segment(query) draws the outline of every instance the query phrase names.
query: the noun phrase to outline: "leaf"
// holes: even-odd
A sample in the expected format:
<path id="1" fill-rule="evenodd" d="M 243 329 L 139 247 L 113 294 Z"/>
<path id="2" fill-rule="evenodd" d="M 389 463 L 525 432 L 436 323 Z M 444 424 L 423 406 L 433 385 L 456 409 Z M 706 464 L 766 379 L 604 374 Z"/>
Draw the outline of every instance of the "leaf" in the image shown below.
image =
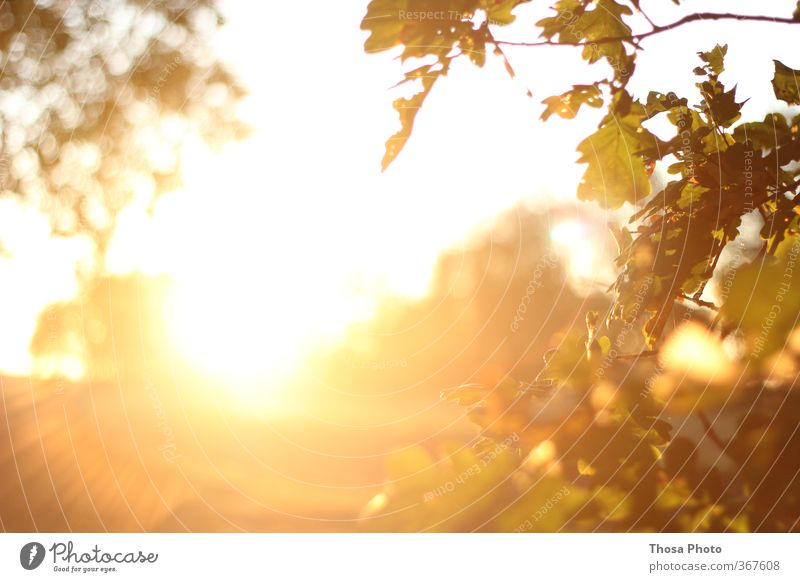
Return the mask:
<path id="1" fill-rule="evenodd" d="M 704 193 L 709 191 L 709 188 L 693 182 L 687 182 L 682 191 L 677 203 L 678 207 L 684 209 L 690 207 L 698 202 Z"/>
<path id="2" fill-rule="evenodd" d="M 440 59 L 444 58 L 461 39 L 474 31 L 472 20 L 480 0 L 453 0 L 446 3 L 432 5 L 418 0 L 373 0 L 368 4 L 367 13 L 361 23 L 361 29 L 369 31 L 370 35 L 365 42 L 365 51 L 369 53 L 385 51 L 397 46 L 404 46 L 401 61 L 433 55 Z"/>
<path id="3" fill-rule="evenodd" d="M 755 263 L 746 265 L 737 270 L 726 301 L 720 310 L 728 324 L 740 332 L 748 347 L 748 357 L 757 359 L 770 354 L 784 346 L 787 338 L 794 328 L 797 316 L 800 311 L 800 295 L 796 289 L 795 274 L 800 272 L 795 263 L 800 253 L 800 235 L 786 236 L 778 251 L 779 259 L 768 257 Z"/>
<path id="4" fill-rule="evenodd" d="M 620 255 L 624 252 L 629 249 L 633 241 L 630 231 L 625 228 L 622 228 L 613 223 L 609 225 L 609 230 L 613 237 L 616 245 L 618 254 Z"/>
<path id="5" fill-rule="evenodd" d="M 650 194 L 651 187 L 647 169 L 641 154 L 656 145 L 656 138 L 641 125 L 642 115 L 635 113 L 631 113 L 623 117 L 617 116 L 609 116 L 595 133 L 580 143 L 577 149 L 581 156 L 578 161 L 589 165 L 578 188 L 578 197 L 582 200 L 595 200 L 606 208 L 613 209 L 618 208 L 625 202 L 636 204 Z"/>
<path id="6" fill-rule="evenodd" d="M 601 107 L 603 103 L 602 93 L 596 85 L 575 85 L 572 89 L 558 96 L 553 96 L 546 98 L 542 103 L 547 106 L 541 117 L 542 121 L 547 121 L 552 114 L 556 114 L 565 119 L 571 119 L 575 117 L 582 105 L 586 105 L 590 107 L 597 108 Z"/>
<path id="7" fill-rule="evenodd" d="M 577 468 L 579 473 L 584 476 L 592 476 L 596 474 L 597 470 L 583 459 L 579 459 L 577 463 Z"/>
<path id="8" fill-rule="evenodd" d="M 648 95 L 644 108 L 646 113 L 646 118 L 649 119 L 661 113 L 671 111 L 675 108 L 682 112 L 686 107 L 688 102 L 686 98 L 678 98 L 673 92 L 665 95 L 657 92 L 651 91 Z"/>
<path id="9" fill-rule="evenodd" d="M 571 331 L 561 342 L 557 350 L 546 360 L 546 370 L 542 377 L 552 380 L 558 385 L 568 383 L 579 385 L 585 382 L 591 382 L 596 367 L 594 362 L 590 363 L 588 359 L 583 336 Z"/>
<path id="10" fill-rule="evenodd" d="M 680 197 L 680 193 L 687 180 L 683 179 L 675 181 L 670 181 L 663 190 L 655 195 L 643 208 L 632 215 L 629 222 L 634 222 L 644 218 L 650 217 L 660 211 L 666 212 L 672 204 L 675 204 Z"/>
<path id="11" fill-rule="evenodd" d="M 671 431 L 673 430 L 673 426 L 665 420 L 657 419 L 653 419 L 652 428 L 665 442 L 669 442 L 671 439 Z"/>
<path id="12" fill-rule="evenodd" d="M 401 43 L 401 34 L 404 28 L 404 22 L 399 19 L 397 9 L 398 3 L 393 0 L 373 0 L 368 4 L 367 12 L 361 23 L 361 29 L 370 31 L 370 35 L 365 42 L 364 48 L 368 53 L 386 50 Z"/>
<path id="13" fill-rule="evenodd" d="M 724 71 L 724 59 L 727 53 L 728 47 L 727 45 L 717 45 L 710 51 L 697 53 L 706 64 L 705 69 L 711 74 L 717 76 Z"/>
<path id="14" fill-rule="evenodd" d="M 737 126 L 733 131 L 733 135 L 736 141 L 743 143 L 750 141 L 757 147 L 761 149 L 773 149 L 777 147 L 786 140 L 791 139 L 791 129 L 788 124 L 786 119 L 781 113 L 771 113 L 766 115 L 763 121 L 746 123 Z"/>
<path id="15" fill-rule="evenodd" d="M 470 32 L 459 39 L 459 47 L 463 53 L 467 55 L 474 64 L 480 68 L 484 66 L 486 61 L 486 32 L 482 29 L 478 29 Z"/>
<path id="16" fill-rule="evenodd" d="M 551 40 L 557 36 L 560 43 L 571 43 L 588 42 L 582 53 L 583 58 L 590 63 L 594 63 L 604 58 L 614 70 L 616 79 L 621 79 L 630 75 L 633 65 L 633 56 L 627 54 L 622 40 L 609 42 L 605 39 L 630 37 L 631 30 L 622 17 L 633 14 L 630 8 L 613 0 L 598 0 L 591 4 L 574 0 L 560 0 L 553 8 L 557 15 L 540 20 L 536 25 L 542 28 L 541 37 Z M 587 5 L 594 5 L 593 10 L 586 10 Z M 591 41 L 605 41 L 596 43 Z"/>
<path id="17" fill-rule="evenodd" d="M 737 102 L 735 98 L 736 90 L 735 85 L 731 90 L 726 92 L 724 86 L 714 79 L 697 84 L 705 98 L 704 102 L 705 108 L 710 118 L 718 125 L 722 127 L 728 127 L 740 118 L 740 114 L 741 108 L 745 102 Z"/>
<path id="18" fill-rule="evenodd" d="M 633 14 L 630 8 L 613 0 L 598 0 L 593 11 L 588 11 L 577 25 L 585 31 L 585 40 L 590 41 L 621 37 L 627 37 L 631 35 L 631 28 L 623 21 L 623 17 Z M 622 77 L 630 74 L 632 58 L 628 56 L 622 41 L 615 42 L 604 42 L 600 44 L 590 44 L 583 49 L 583 58 L 593 63 L 604 57 L 615 71 L 617 77 Z"/>
<path id="19" fill-rule="evenodd" d="M 386 150 L 382 162 L 382 170 L 385 171 L 402 150 L 410 137 L 412 132 L 416 116 L 437 80 L 448 73 L 450 59 L 443 61 L 441 68 L 436 70 L 428 69 L 424 77 L 417 68 L 409 74 L 422 80 L 422 90 L 409 98 L 399 98 L 394 101 L 393 106 L 399 115 L 402 128 L 386 141 Z"/>
<path id="20" fill-rule="evenodd" d="M 486 396 L 486 392 L 482 386 L 474 384 L 467 384 L 458 387 L 441 391 L 440 397 L 444 399 L 453 401 L 462 406 L 470 406 L 479 402 Z"/>
<path id="21" fill-rule="evenodd" d="M 488 18 L 489 24 L 503 26 L 513 23 L 516 17 L 511 13 L 518 5 L 529 2 L 531 0 L 484 0 L 485 8 Z"/>
<path id="22" fill-rule="evenodd" d="M 800 71 L 794 70 L 777 60 L 774 60 L 775 66 L 775 73 L 772 82 L 775 95 L 778 99 L 782 100 L 792 105 L 800 105 Z"/>
<path id="23" fill-rule="evenodd" d="M 605 356 L 608 354 L 612 346 L 611 339 L 607 336 L 600 336 L 597 341 L 601 349 L 602 355 Z"/>
<path id="24" fill-rule="evenodd" d="M 577 34 L 578 30 L 574 25 L 580 19 L 583 14 L 585 9 L 583 3 L 579 0 L 558 0 L 552 8 L 556 12 L 555 16 L 545 18 L 537 22 L 535 25 L 542 28 L 541 37 L 550 40 L 557 36 L 560 42 L 569 43 L 573 43 L 581 41 L 583 37 Z"/>

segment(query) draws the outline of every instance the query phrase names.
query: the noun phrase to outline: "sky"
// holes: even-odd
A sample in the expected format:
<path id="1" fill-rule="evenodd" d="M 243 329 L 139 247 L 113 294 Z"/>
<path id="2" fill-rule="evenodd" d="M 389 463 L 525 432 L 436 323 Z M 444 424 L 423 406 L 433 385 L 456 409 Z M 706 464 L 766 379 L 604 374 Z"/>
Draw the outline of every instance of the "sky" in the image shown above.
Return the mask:
<path id="1" fill-rule="evenodd" d="M 578 227 L 588 214 L 601 222 L 620 218 L 575 201 L 575 189 L 583 169 L 575 164 L 575 146 L 599 121 L 595 111 L 571 121 L 538 122 L 542 99 L 580 82 L 592 82 L 607 71 L 583 65 L 574 49 L 522 48 L 507 51 L 520 78 L 511 81 L 495 57 L 481 70 L 463 62 L 435 89 L 418 116 L 411 141 L 386 173 L 379 172 L 385 140 L 399 127 L 390 87 L 402 77 L 401 65 L 390 54 L 366 55 L 362 49 L 366 33 L 358 29 L 367 2 L 312 2 L 285 4 L 228 0 L 221 3 L 229 21 L 217 38 L 218 49 L 251 91 L 241 113 L 256 128 L 251 138 L 215 154 L 195 143 L 185 149 L 185 187 L 159 201 L 153 222 L 146 219 L 143 208 L 126 209 L 108 259 L 111 270 L 120 273 L 135 270 L 171 273 L 178 283 L 173 313 L 176 338 L 198 362 L 226 347 L 190 323 L 195 309 L 221 313 L 217 324 L 228 336 L 253 323 L 243 306 L 261 304 L 256 327 L 274 330 L 268 339 L 278 360 L 286 358 L 311 338 L 334 338 L 351 320 L 368 317 L 380 293 L 423 294 L 438 253 L 489 224 L 496 214 L 519 203 L 545 209 L 560 206 L 552 215 L 554 234 L 581 275 L 608 277 L 608 257 L 595 257 L 589 230 Z M 719 22 L 694 24 L 645 40 L 630 88 L 640 96 L 653 89 L 693 96 L 695 53 L 726 41 L 730 44 L 723 82 L 738 83 L 738 96 L 751 98 L 744 110 L 745 119 L 761 118 L 771 105 L 772 58 L 799 69 L 797 36 L 784 24 Z M 48 302 L 66 299 L 75 293 L 74 268 L 90 252 L 86 241 L 49 239 L 46 218 L 12 201 L 5 201 L 0 217 L 4 244 L 14 256 L 0 260 L 4 282 L 0 309 L 0 371 L 22 375 L 31 369 L 27 349 L 38 310 Z M 666 23 L 694 10 L 790 15 L 795 2 L 703 1 L 676 7 L 662 0 L 641 1 L 656 22 Z M 534 3 L 517 10 L 523 30 L 517 38 L 498 32 L 496 36 L 516 40 L 525 37 L 524 24 L 542 17 L 546 3 Z M 235 291 L 246 298 L 238 303 L 218 298 Z"/>

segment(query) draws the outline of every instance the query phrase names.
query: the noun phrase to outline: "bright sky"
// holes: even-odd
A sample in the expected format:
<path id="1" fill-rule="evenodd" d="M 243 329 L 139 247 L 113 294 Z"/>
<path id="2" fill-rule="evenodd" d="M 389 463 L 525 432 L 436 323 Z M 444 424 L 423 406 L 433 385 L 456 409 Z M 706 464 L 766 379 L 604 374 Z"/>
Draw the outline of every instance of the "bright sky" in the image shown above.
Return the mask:
<path id="1" fill-rule="evenodd" d="M 231 347 L 227 338 L 246 327 L 259 329 L 275 359 L 282 359 L 311 338 L 331 336 L 354 318 L 367 316 L 379 292 L 423 293 L 437 254 L 518 201 L 566 204 L 553 227 L 557 242 L 577 241 L 570 246 L 578 271 L 596 266 L 586 229 L 574 227 L 582 207 L 573 197 L 582 169 L 574 164 L 576 144 L 598 120 L 592 113 L 574 121 L 537 122 L 543 98 L 602 75 L 584 67 L 573 49 L 520 49 L 508 51 L 521 79 L 512 82 L 494 57 L 483 71 L 463 63 L 437 87 L 417 119 L 413 138 L 387 173 L 379 173 L 384 142 L 399 126 L 388 88 L 401 78 L 400 64 L 386 55 L 365 55 L 359 24 L 367 2 L 310 2 L 293 4 L 283 17 L 272 2 L 223 2 L 230 23 L 219 37 L 219 48 L 253 93 L 243 110 L 256 129 L 252 139 L 229 147 L 218 157 L 196 146 L 186 150 L 187 187 L 161 201 L 153 224 L 135 207 L 124 215 L 109 263 L 118 272 L 139 269 L 172 273 L 185 293 L 175 298 L 175 333 L 198 361 Z M 739 83 L 739 96 L 751 96 L 744 117 L 761 117 L 771 99 L 772 57 L 798 69 L 797 38 L 786 25 L 722 22 L 694 24 L 646 41 L 631 88 L 673 90 L 693 96 L 695 52 L 729 42 L 727 81 Z M 36 313 L 44 304 L 73 294 L 75 261 L 87 251 L 79 241 L 49 241 L 45 219 L 8 201 L 0 215 L 4 243 L 15 256 L 0 260 L 5 285 L 0 290 L 0 371 L 19 374 L 28 371 L 27 344 L 33 332 Z M 786 15 L 794 8 L 791 0 L 762 3 L 724 0 L 684 3 L 691 9 Z M 671 22 L 690 10 L 659 0 L 641 2 L 657 23 Z M 544 2 L 517 12 L 524 20 L 538 19 Z M 192 323 L 199 308 L 213 315 L 200 327 Z M 222 367 L 238 356 L 237 365 L 255 358 L 238 349 Z M 534 92 L 533 101 L 524 95 L 526 86 Z M 225 332 L 209 335 L 209 325 Z"/>

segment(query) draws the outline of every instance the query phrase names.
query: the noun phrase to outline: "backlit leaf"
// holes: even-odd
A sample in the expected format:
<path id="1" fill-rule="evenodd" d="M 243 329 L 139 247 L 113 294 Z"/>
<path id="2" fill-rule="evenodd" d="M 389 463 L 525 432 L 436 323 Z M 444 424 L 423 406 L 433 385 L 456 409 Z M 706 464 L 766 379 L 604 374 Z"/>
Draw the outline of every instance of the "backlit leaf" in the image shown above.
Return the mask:
<path id="1" fill-rule="evenodd" d="M 647 169 L 641 154 L 656 144 L 656 138 L 647 130 L 641 126 L 642 116 L 632 113 L 623 117 L 609 116 L 598 131 L 579 144 L 578 149 L 581 155 L 578 161 L 589 165 L 578 188 L 579 199 L 596 201 L 606 208 L 618 208 L 625 202 L 635 204 L 650 195 L 651 187 Z"/>
<path id="2" fill-rule="evenodd" d="M 792 105 L 796 105 L 800 104 L 800 71 L 792 69 L 778 60 L 774 60 L 775 68 L 775 72 L 772 83 L 774 91 L 776 97 Z"/>

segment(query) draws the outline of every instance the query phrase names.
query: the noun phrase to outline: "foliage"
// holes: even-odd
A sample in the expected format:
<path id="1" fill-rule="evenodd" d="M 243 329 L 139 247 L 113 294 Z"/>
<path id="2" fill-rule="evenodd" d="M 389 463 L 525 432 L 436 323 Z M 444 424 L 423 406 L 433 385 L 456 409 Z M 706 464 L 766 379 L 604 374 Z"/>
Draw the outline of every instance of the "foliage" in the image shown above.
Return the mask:
<path id="1" fill-rule="evenodd" d="M 223 20 L 212 0 L 182 0 L 163 2 L 78 0 L 74 2 L 18 0 L 0 3 L 0 53 L 2 69 L 0 116 L 3 176 L 0 191 L 24 197 L 50 214 L 56 234 L 91 234 L 101 254 L 114 228 L 116 214 L 134 195 L 147 198 L 175 188 L 179 170 L 174 125 L 214 141 L 240 136 L 247 129 L 234 119 L 232 106 L 244 93 L 231 74 L 211 53 L 210 36 Z M 173 132 L 166 131 L 165 123 L 173 123 Z"/>
<path id="2" fill-rule="evenodd" d="M 390 528 L 420 529 L 555 530 L 799 530 L 800 526 L 797 443 L 798 291 L 793 287 L 800 242 L 797 196 L 800 183 L 800 115 L 791 107 L 800 104 L 797 63 L 774 62 L 775 111 L 759 121 L 740 119 L 744 101 L 723 77 L 728 46 L 711 46 L 686 73 L 696 76 L 696 95 L 679 95 L 660 86 L 641 96 L 627 89 L 636 66 L 642 39 L 694 22 L 725 19 L 772 21 L 776 26 L 800 24 L 797 13 L 780 18 L 699 12 L 667 25 L 655 25 L 636 0 L 557 0 L 550 16 L 536 22 L 540 39 L 530 42 L 504 41 L 504 28 L 513 26 L 520 0 L 372 0 L 361 26 L 370 33 L 364 48 L 371 53 L 401 47 L 400 60 L 408 69 L 401 82 L 422 84 L 417 95 L 395 101 L 402 129 L 387 142 L 384 170 L 396 158 L 411 135 L 417 111 L 457 59 L 482 67 L 492 52 L 514 77 L 505 46 L 577 46 L 582 59 L 604 73 L 599 80 L 577 83 L 567 93 L 545 98 L 542 118 L 574 118 L 585 106 L 605 111 L 596 131 L 579 143 L 579 163 L 587 166 L 576 195 L 607 209 L 630 209 L 630 224 L 614 232 L 619 245 L 612 306 L 603 316 L 589 312 L 584 333 L 565 332 L 538 375 L 523 382 L 506 377 L 483 387 L 469 386 L 443 395 L 467 408 L 483 439 L 497 444 L 516 436 L 514 467 L 496 468 L 474 493 L 438 497 L 435 511 L 419 499 L 424 491 L 441 491 L 443 476 L 421 468 L 437 464 L 428 458 L 417 469 L 429 479 L 386 498 L 369 515 L 394 515 Z M 573 502 L 556 504 L 545 520 L 533 520 L 551 491 L 566 486 Z M 742 226 L 745 219 L 762 225 L 759 240 L 750 240 Z M 664 138 L 653 133 L 656 124 L 671 128 Z M 666 177 L 654 191 L 653 172 Z M 482 504 L 489 494 L 496 503 Z M 736 252 L 737 260 L 722 258 Z"/>

